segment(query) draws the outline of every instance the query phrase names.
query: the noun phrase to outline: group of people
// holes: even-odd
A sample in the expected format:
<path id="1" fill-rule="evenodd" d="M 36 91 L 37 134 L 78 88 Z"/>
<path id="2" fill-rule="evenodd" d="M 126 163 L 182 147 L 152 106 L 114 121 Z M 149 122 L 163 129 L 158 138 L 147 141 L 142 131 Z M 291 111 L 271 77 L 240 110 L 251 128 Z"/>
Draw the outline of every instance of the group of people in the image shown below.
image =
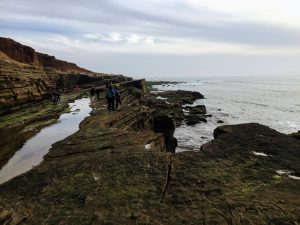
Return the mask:
<path id="1" fill-rule="evenodd" d="M 108 82 L 110 83 L 106 83 L 106 88 L 105 95 L 107 102 L 107 107 L 109 111 L 114 111 L 118 109 L 121 104 L 121 99 L 119 87 L 119 84 L 117 84 L 113 85 L 112 82 Z M 101 98 L 100 97 L 100 89 L 95 89 L 93 86 L 90 91 L 90 93 L 93 102 L 96 93 L 97 99 Z"/>
<path id="2" fill-rule="evenodd" d="M 118 109 L 119 105 L 121 105 L 121 100 L 120 96 L 119 85 L 117 84 L 113 87 L 112 83 L 111 85 L 110 83 L 108 86 L 107 84 L 107 89 L 105 93 L 105 96 L 107 100 L 108 108 L 109 111 L 114 111 Z"/>

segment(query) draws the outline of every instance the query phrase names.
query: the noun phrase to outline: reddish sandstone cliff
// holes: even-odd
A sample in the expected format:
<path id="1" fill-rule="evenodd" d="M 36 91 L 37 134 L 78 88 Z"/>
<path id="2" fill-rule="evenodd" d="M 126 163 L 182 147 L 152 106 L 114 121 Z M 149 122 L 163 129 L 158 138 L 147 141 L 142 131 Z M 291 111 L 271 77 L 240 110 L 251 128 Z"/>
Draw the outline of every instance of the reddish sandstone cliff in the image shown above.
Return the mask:
<path id="1" fill-rule="evenodd" d="M 32 48 L 28 46 L 23 45 L 9 38 L 6 38 L 0 37 L 0 50 L 4 53 L 9 57 L 14 60 L 21 63 L 24 63 L 36 66 L 44 67 L 48 67 L 61 70 L 81 73 L 85 73 L 90 75 L 92 76 L 96 75 L 94 73 L 88 70 L 78 67 L 76 64 L 57 59 L 53 56 L 37 52 Z"/>
<path id="2" fill-rule="evenodd" d="M 0 51 L 1 51 L 11 58 L 18 62 L 25 63 L 38 66 L 41 66 L 41 63 L 34 49 L 30 47 L 26 46 L 23 45 L 8 38 L 4 38 L 0 37 Z"/>
<path id="3" fill-rule="evenodd" d="M 93 83 L 97 85 L 103 85 L 108 80 L 113 80 L 116 82 L 120 82 L 132 79 L 131 78 L 107 74 L 103 74 L 95 73 L 79 67 L 75 64 L 60 60 L 57 59 L 53 56 L 36 52 L 33 48 L 23 45 L 8 38 L 0 38 L 0 115 L 8 113 L 14 106 L 33 101 L 41 100 L 49 97 L 49 96 L 53 91 L 60 89 L 64 91 L 73 90 L 76 85 L 84 86 Z"/>
<path id="4" fill-rule="evenodd" d="M 37 53 L 39 60 L 41 63 L 43 67 L 48 67 L 61 70 L 68 72 L 74 72 L 87 74 L 91 76 L 95 76 L 95 73 L 92 72 L 88 70 L 78 67 L 76 64 L 57 59 L 53 56 L 47 55 L 48 54 Z"/>

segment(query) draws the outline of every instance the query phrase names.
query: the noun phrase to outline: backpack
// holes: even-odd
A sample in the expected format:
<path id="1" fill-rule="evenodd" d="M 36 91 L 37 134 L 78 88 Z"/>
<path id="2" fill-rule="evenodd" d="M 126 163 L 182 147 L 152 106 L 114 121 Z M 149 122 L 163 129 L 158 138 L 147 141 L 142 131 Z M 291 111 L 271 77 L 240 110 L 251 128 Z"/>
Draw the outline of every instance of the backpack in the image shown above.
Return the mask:
<path id="1" fill-rule="evenodd" d="M 120 97 L 120 92 L 119 91 L 115 89 L 115 95 L 116 97 Z"/>
<path id="2" fill-rule="evenodd" d="M 110 89 L 106 91 L 106 97 L 109 98 L 114 98 L 115 97 L 115 93 L 113 89 Z"/>

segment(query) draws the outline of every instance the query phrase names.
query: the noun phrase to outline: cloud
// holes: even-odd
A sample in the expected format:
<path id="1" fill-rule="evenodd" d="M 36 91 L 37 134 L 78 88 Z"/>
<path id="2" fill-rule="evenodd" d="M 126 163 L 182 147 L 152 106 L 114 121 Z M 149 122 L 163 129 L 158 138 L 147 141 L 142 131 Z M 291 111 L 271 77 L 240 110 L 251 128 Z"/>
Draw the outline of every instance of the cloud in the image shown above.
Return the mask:
<path id="1" fill-rule="evenodd" d="M 168 38 L 171 39 L 174 37 L 188 40 L 195 39 L 221 42 L 276 46 L 300 46 L 300 29 L 284 25 L 263 20 L 259 21 L 255 18 L 250 20 L 248 15 L 233 14 L 234 12 L 227 10 L 223 12 L 219 10 L 221 5 L 220 1 L 212 1 L 216 4 L 204 4 L 203 1 L 186 1 L 169 0 L 162 3 L 158 1 L 133 0 L 129 1 L 112 0 L 108 1 L 100 1 L 92 0 L 87 3 L 80 0 L 75 1 L 70 4 L 66 0 L 41 1 L 37 4 L 34 4 L 36 0 L 25 2 L 17 0 L 3 0 L 0 5 L 3 10 L 0 17 L 3 25 L 15 21 L 14 28 L 25 29 L 48 28 L 54 31 L 61 32 L 64 28 L 66 33 L 71 33 L 79 35 L 83 33 L 93 34 L 93 31 L 100 26 L 104 31 L 103 33 L 129 33 L 147 36 Z M 240 6 L 244 4 L 230 0 L 232 7 L 236 5 Z M 139 37 L 132 36 L 127 38 L 133 42 Z M 68 7 L 68 11 L 64 10 Z M 257 18 L 265 18 L 261 16 Z"/>
<path id="2" fill-rule="evenodd" d="M 120 43 L 137 44 L 149 44 L 154 43 L 154 39 L 151 37 L 149 37 L 137 34 L 122 34 L 115 32 L 111 32 L 113 33 L 106 34 L 92 33 L 84 34 L 83 36 L 86 38 L 96 40 L 102 42 Z"/>
<path id="3" fill-rule="evenodd" d="M 107 42 L 122 42 L 124 41 L 124 37 L 120 34 L 116 32 L 112 32 L 114 33 L 105 34 L 93 33 L 84 34 L 83 36 L 86 38 L 100 41 Z"/>
<path id="4" fill-rule="evenodd" d="M 297 10 L 300 3 L 295 0 L 288 0 L 284 2 L 280 0 L 268 1 L 270 0 L 225 0 L 164 0 L 92 0 L 88 1 L 80 0 L 69 1 L 65 0 L 33 0 L 29 1 L 19 0 L 1 0 L 0 5 L 0 29 L 3 35 L 13 37 L 23 43 L 27 43 L 40 51 L 72 59 L 79 64 L 82 58 L 79 54 L 86 54 L 90 57 L 101 58 L 100 52 L 105 57 L 109 55 L 115 55 L 117 59 L 118 54 L 131 58 L 134 54 L 147 59 L 146 55 L 161 56 L 165 60 L 164 56 L 185 57 L 198 57 L 204 55 L 209 56 L 213 55 L 249 57 L 300 57 L 300 15 Z M 182 64 L 191 65 L 186 60 L 182 59 Z M 165 63 L 161 61 L 160 69 L 164 67 Z M 294 66 L 300 70 L 299 66 Z"/>

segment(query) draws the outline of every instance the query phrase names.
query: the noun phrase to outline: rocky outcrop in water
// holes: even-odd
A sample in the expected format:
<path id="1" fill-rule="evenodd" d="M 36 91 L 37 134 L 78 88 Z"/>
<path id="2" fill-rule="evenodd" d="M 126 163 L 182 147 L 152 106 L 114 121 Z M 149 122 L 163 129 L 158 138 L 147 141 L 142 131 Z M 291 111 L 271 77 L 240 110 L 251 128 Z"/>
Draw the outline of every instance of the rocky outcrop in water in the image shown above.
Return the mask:
<path id="1" fill-rule="evenodd" d="M 77 133 L 55 144 L 45 158 L 44 162 L 30 171 L 0 186 L 0 222 L 6 224 L 171 224 L 272 224 L 276 225 L 287 224 L 294 225 L 300 223 L 299 177 L 300 173 L 300 141 L 259 124 L 248 124 L 218 127 L 214 132 L 215 139 L 203 146 L 199 152 L 186 152 L 174 154 L 168 152 L 164 132 L 170 131 L 169 136 L 176 124 L 184 119 L 181 105 L 183 96 L 169 92 L 169 99 L 162 100 L 136 87 L 143 86 L 143 82 L 136 81 L 132 88 L 129 82 L 121 86 L 124 105 L 116 113 L 108 113 L 105 107 L 103 95 L 99 101 L 93 102 L 93 111 L 91 116 L 85 119 Z M 279 170 L 288 170 L 289 173 L 279 173 Z"/>
<path id="2" fill-rule="evenodd" d="M 92 83 L 96 85 L 104 85 L 106 81 L 111 80 L 118 82 L 123 82 L 132 79 L 120 75 L 98 74 L 79 67 L 75 64 L 56 59 L 52 56 L 36 52 L 31 47 L 25 46 L 8 38 L 0 38 L 0 115 L 3 115 L 15 110 L 14 106 L 19 106 L 29 102 L 42 100 L 49 97 L 52 92 L 57 90 L 64 91 L 68 91 L 72 90 L 78 85 L 81 87 L 90 87 Z"/>
<path id="3" fill-rule="evenodd" d="M 298 132 L 290 134 L 290 136 L 296 138 L 296 139 L 300 140 L 300 131 L 298 131 Z"/>
<path id="4" fill-rule="evenodd" d="M 205 105 L 197 105 L 195 106 L 186 106 L 185 108 L 187 116 L 186 117 L 186 124 L 190 126 L 190 125 L 194 125 L 198 123 L 204 122 L 205 124 L 207 121 L 207 115 L 204 115 L 207 113 Z"/>

